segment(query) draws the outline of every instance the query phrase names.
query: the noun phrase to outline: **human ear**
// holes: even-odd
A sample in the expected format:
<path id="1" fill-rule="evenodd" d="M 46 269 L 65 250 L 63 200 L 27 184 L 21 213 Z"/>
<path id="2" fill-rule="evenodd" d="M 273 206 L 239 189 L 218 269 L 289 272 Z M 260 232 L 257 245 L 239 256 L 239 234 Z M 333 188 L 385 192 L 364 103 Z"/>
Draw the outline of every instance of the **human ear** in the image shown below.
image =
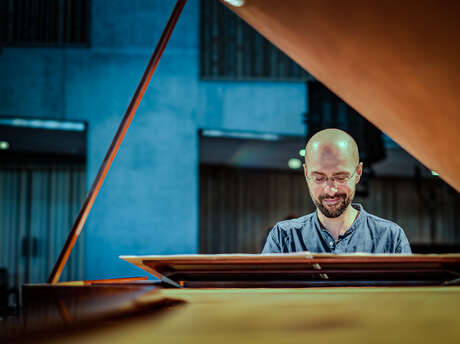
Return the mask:
<path id="1" fill-rule="evenodd" d="M 358 178 L 357 179 L 355 184 L 357 184 L 359 182 L 363 172 L 363 164 L 364 163 L 360 162 L 357 167 L 356 173 Z"/>

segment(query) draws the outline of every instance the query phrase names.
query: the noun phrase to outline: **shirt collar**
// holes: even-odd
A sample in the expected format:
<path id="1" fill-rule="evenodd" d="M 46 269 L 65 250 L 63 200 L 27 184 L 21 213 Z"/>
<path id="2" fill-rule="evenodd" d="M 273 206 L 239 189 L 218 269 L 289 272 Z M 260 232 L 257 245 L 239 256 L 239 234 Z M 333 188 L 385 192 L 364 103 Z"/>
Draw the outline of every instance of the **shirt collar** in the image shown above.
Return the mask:
<path id="1" fill-rule="evenodd" d="M 353 203 L 351 204 L 357 211 L 358 209 L 359 213 L 357 217 L 352 224 L 343 235 L 338 236 L 340 237 L 344 237 L 350 234 L 360 227 L 365 218 L 367 213 L 364 209 L 362 205 L 358 203 Z M 324 232 L 328 232 L 327 229 L 323 228 L 319 220 L 317 211 L 315 211 L 314 219 L 315 225 L 317 228 Z"/>

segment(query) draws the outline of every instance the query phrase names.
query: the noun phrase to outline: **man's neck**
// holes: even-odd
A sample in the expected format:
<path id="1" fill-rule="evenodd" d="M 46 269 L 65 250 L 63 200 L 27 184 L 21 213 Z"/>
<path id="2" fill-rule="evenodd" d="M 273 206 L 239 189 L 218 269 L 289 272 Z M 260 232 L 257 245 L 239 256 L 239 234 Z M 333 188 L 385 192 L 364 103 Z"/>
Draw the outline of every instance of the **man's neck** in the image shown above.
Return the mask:
<path id="1" fill-rule="evenodd" d="M 347 208 L 339 217 L 335 218 L 329 218 L 325 216 L 317 209 L 318 218 L 320 222 L 326 230 L 328 230 L 335 240 L 337 241 L 339 236 L 345 233 L 351 226 L 359 213 L 360 212 L 350 205 Z"/>

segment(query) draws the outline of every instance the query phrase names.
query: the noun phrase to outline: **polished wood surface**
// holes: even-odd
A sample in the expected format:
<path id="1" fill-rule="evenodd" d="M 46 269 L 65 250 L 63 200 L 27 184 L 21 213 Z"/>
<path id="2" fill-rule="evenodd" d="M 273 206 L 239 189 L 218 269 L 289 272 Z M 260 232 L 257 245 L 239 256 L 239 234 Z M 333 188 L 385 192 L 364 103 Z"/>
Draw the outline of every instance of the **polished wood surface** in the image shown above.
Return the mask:
<path id="1" fill-rule="evenodd" d="M 105 327 L 125 319 L 147 314 L 157 314 L 165 309 L 184 303 L 184 301 L 171 299 L 161 294 L 161 284 L 152 281 L 136 280 L 117 282 L 111 280 L 112 284 L 105 282 L 81 285 L 55 284 L 32 284 L 24 285 L 22 289 L 23 305 L 23 311 L 20 317 L 10 319 L 0 326 L 0 343 L 32 342 L 40 338 L 44 340 L 53 337 L 57 334 L 70 336 L 83 331 Z"/>
<path id="2" fill-rule="evenodd" d="M 327 0 L 245 0 L 242 7 L 227 6 L 365 117 L 388 135 L 429 168 L 439 173 L 445 181 L 460 192 L 460 155 L 457 151 L 460 144 L 458 132 L 460 125 L 460 46 L 457 41 L 460 36 L 460 2 L 443 0 L 374 1 L 360 0 L 343 1 Z"/>
<path id="3" fill-rule="evenodd" d="M 433 343 L 458 343 L 460 332 L 458 321 L 460 306 L 460 287 L 434 288 L 362 288 L 260 289 L 170 289 L 160 291 L 163 297 L 185 302 L 156 315 L 147 313 L 133 318 L 126 318 L 106 325 L 70 333 L 61 331 L 50 337 L 41 337 L 28 341 L 36 343 L 148 343 L 156 342 L 165 343 L 296 343 L 308 341 L 314 343 Z"/>
<path id="4" fill-rule="evenodd" d="M 73 248 L 82 230 L 96 198 L 101 188 L 105 178 L 119 149 L 134 116 L 151 79 L 174 28 L 176 23 L 187 0 L 178 0 L 157 45 L 127 109 L 109 148 L 101 165 L 93 183 L 74 223 L 68 235 L 64 246 L 52 271 L 47 283 L 57 283 Z"/>

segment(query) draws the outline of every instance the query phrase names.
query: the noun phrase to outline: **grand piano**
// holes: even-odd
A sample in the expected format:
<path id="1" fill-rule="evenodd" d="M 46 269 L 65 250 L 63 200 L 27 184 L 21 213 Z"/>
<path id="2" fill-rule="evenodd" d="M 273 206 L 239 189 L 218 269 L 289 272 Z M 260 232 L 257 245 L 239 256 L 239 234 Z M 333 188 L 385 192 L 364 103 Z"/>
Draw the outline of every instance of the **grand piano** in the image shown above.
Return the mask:
<path id="1" fill-rule="evenodd" d="M 148 257 L 122 257 L 158 277 L 159 283 L 140 278 L 91 281 L 59 282 L 59 276 L 80 232 L 156 66 L 186 1 L 179 0 L 130 104 L 85 201 L 47 284 L 23 286 L 24 318 L 0 332 L 8 342 L 89 343 L 212 342 L 258 342 L 269 343 L 311 341 L 356 343 L 381 342 L 431 342 L 458 343 L 460 339 L 458 320 L 460 313 L 460 255 L 353 255 L 345 256 L 315 255 L 307 252 L 293 255 L 253 256 L 249 255 Z M 460 91 L 460 20 L 460 3 L 452 1 L 397 1 L 269 0 L 234 0 L 224 2 L 227 6 L 399 144 L 460 192 L 460 155 L 455 151 L 460 145 Z"/>

